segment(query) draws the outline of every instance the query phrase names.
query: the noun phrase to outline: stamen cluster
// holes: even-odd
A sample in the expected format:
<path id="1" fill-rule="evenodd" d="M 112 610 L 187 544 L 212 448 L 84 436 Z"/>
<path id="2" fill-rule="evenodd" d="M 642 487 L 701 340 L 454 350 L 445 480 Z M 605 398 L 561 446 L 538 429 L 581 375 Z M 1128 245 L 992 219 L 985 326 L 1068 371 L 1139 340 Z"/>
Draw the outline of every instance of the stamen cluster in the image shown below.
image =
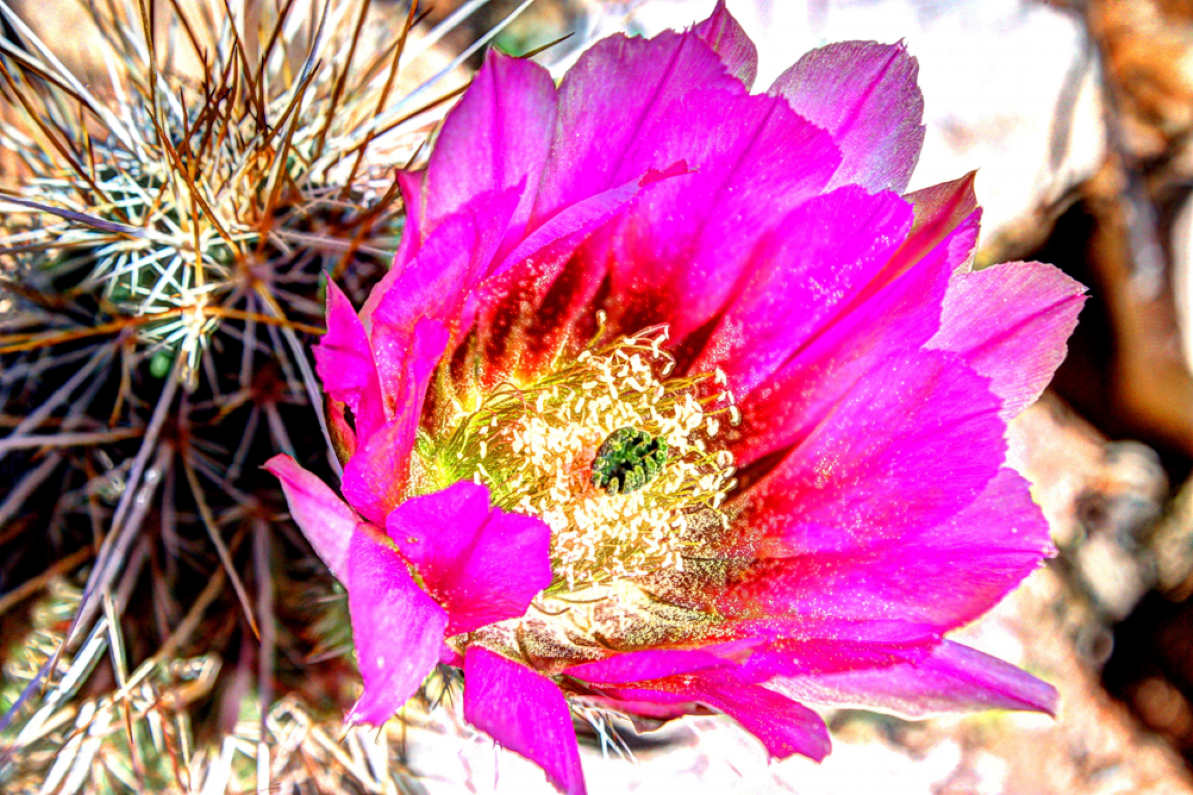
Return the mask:
<path id="1" fill-rule="evenodd" d="M 661 346 L 667 340 L 667 328 L 660 325 L 600 347 L 588 347 L 571 362 L 528 385 L 503 384 L 462 421 L 449 444 L 454 467 L 490 487 L 495 504 L 505 509 L 540 517 L 552 528 L 553 590 L 571 590 L 593 584 L 642 575 L 663 568 L 683 570 L 685 551 L 696 546 L 703 528 L 728 524 L 721 506 L 733 482 L 733 455 L 712 443 L 724 419 L 736 423 L 739 413 L 719 371 L 670 379 L 676 362 Z M 612 440 L 651 439 L 651 456 L 643 461 L 650 476 L 637 478 L 632 489 L 610 489 L 600 470 Z"/>

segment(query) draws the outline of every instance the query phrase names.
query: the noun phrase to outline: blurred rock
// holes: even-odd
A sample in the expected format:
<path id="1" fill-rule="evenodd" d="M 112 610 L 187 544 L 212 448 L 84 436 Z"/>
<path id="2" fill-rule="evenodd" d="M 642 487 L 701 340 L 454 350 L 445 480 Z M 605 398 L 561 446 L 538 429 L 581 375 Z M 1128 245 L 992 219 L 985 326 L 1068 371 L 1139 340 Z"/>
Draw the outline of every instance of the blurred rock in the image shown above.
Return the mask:
<path id="1" fill-rule="evenodd" d="M 1186 368 L 1193 371 L 1193 199 L 1187 199 L 1178 208 L 1172 223 L 1171 244 L 1173 295 L 1180 336 L 1181 350 Z"/>
<path id="2" fill-rule="evenodd" d="M 1178 601 L 1187 601 L 1193 594 L 1193 480 L 1185 483 L 1169 507 L 1164 518 L 1155 525 L 1150 542 L 1155 552 L 1157 563 L 1158 589 L 1172 599 Z"/>
<path id="3" fill-rule="evenodd" d="M 1168 488 L 1167 477 L 1154 450 L 1134 442 L 1110 443 L 1050 393 L 1015 420 L 1010 429 L 1010 461 L 1033 482 L 1033 496 L 1040 502 L 1051 525 L 1055 542 L 1073 568 L 1075 583 L 1083 588 L 1097 611 L 1116 621 L 1126 616 L 1156 581 L 1154 557 L 1143 539 L 1161 513 Z"/>
<path id="4" fill-rule="evenodd" d="M 1091 422 L 1115 435 L 1129 435 L 1163 448 L 1174 464 L 1193 455 L 1193 378 L 1182 354 L 1177 309 L 1173 296 L 1156 206 L 1141 184 L 1142 176 L 1121 158 L 1114 158 L 1081 186 L 1082 200 L 1059 220 L 1053 241 L 1032 256 L 1055 263 L 1089 286 L 1091 296 L 1070 344 L 1071 354 L 1059 372 L 1053 386 Z"/>
<path id="5" fill-rule="evenodd" d="M 1155 453 L 1144 445 L 1132 442 L 1111 443 L 1051 393 L 1047 393 L 1012 422 L 1009 435 L 1010 462 L 1033 481 L 1033 495 L 1042 506 L 1052 528 L 1054 540 L 1061 549 L 1075 546 L 1089 536 L 1106 535 L 1121 537 L 1128 544 L 1158 516 L 1168 489 L 1167 477 Z"/>
<path id="6" fill-rule="evenodd" d="M 1113 349 L 1098 352 L 1111 361 L 1110 406 L 1117 427 L 1179 449 L 1186 458 L 1193 455 L 1193 377 L 1193 304 L 1190 299 L 1191 221 L 1187 199 L 1193 175 L 1193 6 L 1181 0 L 1140 0 L 1128 3 L 1112 0 L 1093 0 L 1082 5 L 1089 29 L 1105 67 L 1106 123 L 1110 155 L 1103 169 L 1083 186 L 1084 201 L 1096 224 L 1085 251 L 1096 300 L 1104 302 L 1113 336 Z"/>
<path id="7" fill-rule="evenodd" d="M 1166 156 L 1174 146 L 1186 148 L 1188 134 L 1193 128 L 1193 7 L 1179 0 L 1091 0 L 1086 7 L 1090 30 L 1103 50 L 1111 86 L 1118 104 L 1116 116 L 1123 128 L 1123 144 L 1132 155 L 1140 159 Z"/>
<path id="8" fill-rule="evenodd" d="M 1030 0 L 993 3 L 985 0 L 958 0 L 948 3 L 918 0 L 793 0 L 780 3 L 763 0 L 729 0 L 728 6 L 758 46 L 760 66 L 756 88 L 763 89 L 805 51 L 832 41 L 858 39 L 891 42 L 903 39 L 920 64 L 919 80 L 925 97 L 926 136 L 923 154 L 912 179 L 912 189 L 950 180 L 976 169 L 978 198 L 983 207 L 983 240 L 989 246 L 1008 236 L 986 256 L 999 258 L 1005 250 L 1034 245 L 1048 230 L 1054 205 L 1102 164 L 1106 150 L 1096 57 L 1079 15 Z M 714 3 L 683 0 L 585 0 L 594 13 L 586 37 L 626 29 L 647 34 L 694 23 L 708 14 Z"/>

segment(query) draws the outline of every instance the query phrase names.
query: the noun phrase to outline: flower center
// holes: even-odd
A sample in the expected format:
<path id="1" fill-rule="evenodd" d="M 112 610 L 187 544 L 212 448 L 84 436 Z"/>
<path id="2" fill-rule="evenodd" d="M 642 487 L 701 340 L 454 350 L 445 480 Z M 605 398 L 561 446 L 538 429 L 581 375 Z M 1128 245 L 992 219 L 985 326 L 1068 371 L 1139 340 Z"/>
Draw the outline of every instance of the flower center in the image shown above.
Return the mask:
<path id="1" fill-rule="evenodd" d="M 552 528 L 551 556 L 556 581 L 548 591 L 572 591 L 594 584 L 647 574 L 663 568 L 682 571 L 685 553 L 698 547 L 702 534 L 728 524 L 721 506 L 733 482 L 733 455 L 712 443 L 724 419 L 735 423 L 740 416 L 720 371 L 670 379 L 675 360 L 660 347 L 667 337 L 666 327 L 655 327 L 600 347 L 591 346 L 530 384 L 503 384 L 481 400 L 477 409 L 462 416 L 447 440 L 419 447 L 428 464 L 450 473 L 439 480 L 471 478 L 487 485 L 497 506 L 540 518 Z"/>

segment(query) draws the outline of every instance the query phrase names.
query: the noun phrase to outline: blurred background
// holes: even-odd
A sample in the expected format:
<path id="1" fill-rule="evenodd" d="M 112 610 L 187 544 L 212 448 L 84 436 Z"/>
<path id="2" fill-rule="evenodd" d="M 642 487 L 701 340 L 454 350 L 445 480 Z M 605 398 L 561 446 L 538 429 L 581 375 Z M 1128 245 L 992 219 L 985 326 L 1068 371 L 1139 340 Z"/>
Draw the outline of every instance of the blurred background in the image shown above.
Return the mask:
<path id="1" fill-rule="evenodd" d="M 1091 295 L 1054 386 L 1011 429 L 1012 454 L 1049 518 L 1060 553 L 990 614 L 961 633 L 968 643 L 1027 668 L 1060 688 L 1058 718 L 1002 713 L 911 722 L 846 710 L 829 715 L 835 752 L 820 766 L 799 758 L 769 765 L 760 746 L 723 718 L 692 718 L 610 746 L 594 730 L 583 760 L 592 793 L 685 788 L 689 792 L 1114 793 L 1193 791 L 1193 265 L 1193 5 L 1189 0 L 773 0 L 730 0 L 728 5 L 760 49 L 759 90 L 805 51 L 826 42 L 849 39 L 903 40 L 920 65 L 927 137 L 911 190 L 977 171 L 976 191 L 984 211 L 978 263 L 1027 259 L 1052 262 L 1089 286 Z M 345 770 L 335 786 L 346 791 L 458 792 L 547 792 L 537 769 L 468 732 L 451 710 L 411 714 L 391 754 L 392 779 L 374 757 L 377 738 L 352 738 L 342 753 L 329 750 L 345 738 L 318 705 L 287 703 L 287 719 L 237 707 L 250 683 L 214 686 L 201 670 L 187 681 L 208 682 L 194 700 L 232 738 L 207 756 L 208 774 L 188 778 L 194 791 L 246 791 L 261 782 L 259 745 L 275 742 L 300 759 Z M 502 0 L 459 2 L 439 0 L 409 27 L 418 51 L 401 70 L 396 95 L 412 110 L 465 84 L 487 42 L 519 55 L 551 43 L 536 59 L 560 72 L 593 39 L 617 31 L 647 35 L 692 24 L 710 13 L 712 0 Z M 85 557 L 69 568 L 20 556 L 3 565 L 0 592 L 20 596 L 5 602 L 6 680 L 11 693 L 37 678 L 17 665 L 27 626 L 37 623 L 51 647 L 65 636 L 69 615 L 52 616 L 55 590 L 80 586 L 87 571 Z M 86 34 L 92 19 L 72 0 L 10 2 L 9 6 L 100 94 L 107 65 L 96 62 Z M 421 156 L 419 146 L 447 104 L 407 120 L 385 144 L 381 167 Z M 14 764 L 34 792 L 53 762 L 13 761 L 33 740 L 21 721 L 4 728 L 0 776 Z M 369 12 L 378 42 L 398 34 L 409 18 L 407 4 L 377 0 Z M 221 677 L 256 668 L 254 653 L 231 641 L 224 621 Z M 15 544 L 43 504 L 33 500 L 7 516 L 15 532 L 0 531 L 0 544 Z M 0 182 L 7 186 L 29 178 L 28 163 L 0 152 Z M 231 552 L 253 589 L 252 539 Z M 63 769 L 49 791 L 88 790 L 87 775 L 72 777 Z M 38 729 L 47 737 L 86 711 L 83 700 L 58 724 Z M 4 17 L 10 42 L 28 39 L 10 17 Z M 215 601 L 236 624 L 237 601 L 231 597 Z M 273 772 L 274 782 L 301 782 L 302 773 Z M 93 771 L 104 754 L 95 752 L 79 770 Z M 333 667 L 319 669 L 323 678 L 351 675 Z M 11 501 L 0 483 L 0 516 Z M 157 3 L 156 14 L 170 16 L 169 4 Z"/>

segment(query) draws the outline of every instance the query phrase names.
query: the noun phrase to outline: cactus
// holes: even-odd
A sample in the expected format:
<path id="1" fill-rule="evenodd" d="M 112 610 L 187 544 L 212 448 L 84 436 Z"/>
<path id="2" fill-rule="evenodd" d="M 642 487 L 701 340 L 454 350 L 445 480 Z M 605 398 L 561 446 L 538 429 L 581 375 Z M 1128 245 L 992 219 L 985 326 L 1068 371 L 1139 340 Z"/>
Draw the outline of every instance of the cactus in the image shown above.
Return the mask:
<path id="1" fill-rule="evenodd" d="M 417 57 L 463 19 L 455 14 L 418 38 L 418 7 L 384 10 L 368 1 L 171 2 L 78 0 L 90 23 L 102 69 L 86 77 L 73 73 L 6 3 L 0 6 L 8 38 L 0 41 L 0 147 L 17 153 L 0 171 L 0 588 L 0 614 L 26 625 L 47 588 L 62 615 L 52 632 L 39 627 L 37 651 L 22 652 L 23 634 L 4 656 L 24 660 L 21 676 L 6 675 L 0 735 L 0 788 L 19 790 L 39 775 L 69 791 L 88 770 L 101 790 L 130 784 L 196 789 L 203 758 L 241 782 L 256 774 L 259 749 L 304 725 L 312 760 L 341 758 L 310 737 L 320 716 L 341 717 L 348 659 L 341 602 L 303 541 L 284 521 L 285 502 L 260 463 L 277 449 L 304 455 L 304 463 L 329 475 L 337 471 L 308 345 L 322 330 L 324 285 L 333 277 L 358 303 L 387 267 L 404 223 L 396 171 L 414 161 L 450 101 L 464 87 L 458 64 L 499 32 L 497 27 L 419 84 L 404 71 Z M 343 742 L 376 742 L 377 737 L 331 730 Z M 70 746 L 83 730 L 103 739 Z M 221 736 L 237 750 L 220 755 Z"/>

